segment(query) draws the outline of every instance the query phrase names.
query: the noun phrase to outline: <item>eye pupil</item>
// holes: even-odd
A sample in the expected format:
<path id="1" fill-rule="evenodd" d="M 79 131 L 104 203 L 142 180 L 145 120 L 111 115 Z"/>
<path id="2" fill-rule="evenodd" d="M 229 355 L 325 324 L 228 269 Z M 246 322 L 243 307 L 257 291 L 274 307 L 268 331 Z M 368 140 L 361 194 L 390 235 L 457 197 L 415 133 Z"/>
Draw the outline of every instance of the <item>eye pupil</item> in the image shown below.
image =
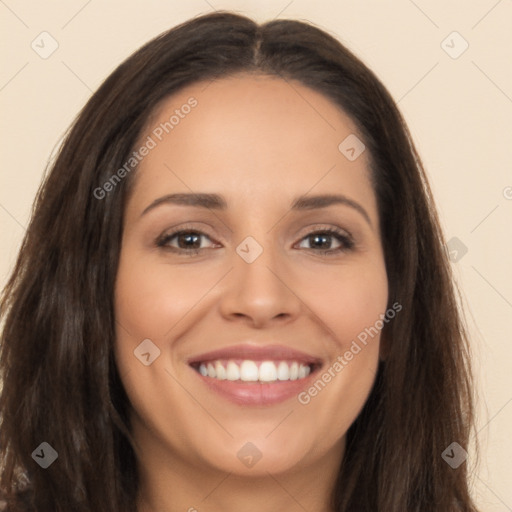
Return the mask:
<path id="1" fill-rule="evenodd" d="M 312 235 L 312 238 L 314 241 L 312 245 L 315 247 L 325 248 L 325 245 L 329 246 L 330 245 L 329 243 L 325 244 L 325 241 L 326 239 L 330 238 L 330 235 Z M 321 239 L 324 243 L 322 245 L 322 242 L 317 242 Z"/>
<path id="2" fill-rule="evenodd" d="M 178 237 L 178 245 L 182 248 L 199 248 L 200 244 L 200 235 L 195 233 L 187 233 L 185 234 L 180 234 Z M 195 243 L 192 245 L 186 243 L 189 242 L 193 240 Z M 181 241 L 185 241 L 185 245 L 183 246 L 182 247 Z"/>

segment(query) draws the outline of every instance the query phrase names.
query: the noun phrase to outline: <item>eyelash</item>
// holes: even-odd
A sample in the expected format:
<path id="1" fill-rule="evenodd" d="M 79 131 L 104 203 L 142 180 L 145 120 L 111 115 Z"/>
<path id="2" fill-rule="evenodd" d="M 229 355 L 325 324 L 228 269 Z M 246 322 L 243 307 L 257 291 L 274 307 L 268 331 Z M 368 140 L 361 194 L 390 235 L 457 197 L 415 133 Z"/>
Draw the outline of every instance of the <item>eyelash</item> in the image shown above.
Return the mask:
<path id="1" fill-rule="evenodd" d="M 305 249 L 326 256 L 333 256 L 340 253 L 347 252 L 353 249 L 355 244 L 351 236 L 344 232 L 336 228 L 326 228 L 313 231 L 304 236 L 301 241 L 306 239 L 315 235 L 326 235 L 336 238 L 341 244 L 339 248 L 323 250 Z M 202 248 L 184 249 L 173 247 L 168 245 L 169 241 L 180 235 L 187 234 L 192 234 L 200 236 L 204 236 L 211 239 L 207 234 L 196 229 L 185 227 L 170 233 L 166 233 L 160 236 L 155 242 L 156 246 L 163 249 L 178 253 L 182 255 L 192 257 L 206 249 Z"/>

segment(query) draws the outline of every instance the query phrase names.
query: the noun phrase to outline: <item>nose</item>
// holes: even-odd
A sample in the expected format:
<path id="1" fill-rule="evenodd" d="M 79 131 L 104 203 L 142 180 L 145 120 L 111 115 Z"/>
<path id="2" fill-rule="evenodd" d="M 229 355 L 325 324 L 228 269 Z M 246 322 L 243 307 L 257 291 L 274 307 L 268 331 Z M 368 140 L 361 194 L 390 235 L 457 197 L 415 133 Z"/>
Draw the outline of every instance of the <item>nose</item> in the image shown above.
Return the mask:
<path id="1" fill-rule="evenodd" d="M 222 316 L 231 321 L 235 320 L 244 322 L 253 327 L 261 328 L 271 325 L 289 323 L 299 315 L 303 305 L 297 293 L 297 278 L 294 287 L 292 272 L 286 263 L 285 257 L 270 249 L 269 244 L 262 245 L 263 251 L 255 260 L 249 263 L 236 252 L 233 253 L 233 268 L 226 281 L 220 304 L 220 308 Z"/>

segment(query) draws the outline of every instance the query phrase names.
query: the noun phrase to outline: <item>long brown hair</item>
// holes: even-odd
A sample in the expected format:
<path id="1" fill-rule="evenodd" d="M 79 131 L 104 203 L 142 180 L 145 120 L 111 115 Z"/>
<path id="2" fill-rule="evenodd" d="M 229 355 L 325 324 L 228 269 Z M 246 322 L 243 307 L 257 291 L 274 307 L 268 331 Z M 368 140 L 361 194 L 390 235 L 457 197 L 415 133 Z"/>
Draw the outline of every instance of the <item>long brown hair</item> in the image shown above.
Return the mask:
<path id="1" fill-rule="evenodd" d="M 372 180 L 377 199 L 389 287 L 389 305 L 398 301 L 404 310 L 382 330 L 388 356 L 379 367 L 374 387 L 360 415 L 348 431 L 346 452 L 332 498 L 333 509 L 340 512 L 426 512 L 476 511 L 468 491 L 467 461 L 454 470 L 441 455 L 453 441 L 466 449 L 473 424 L 473 412 L 468 344 L 442 234 L 428 182 L 409 133 L 393 99 L 374 74 L 341 43 L 309 23 L 280 19 L 259 25 L 249 18 L 227 12 L 219 12 L 190 20 L 152 40 L 123 62 L 105 81 L 76 118 L 36 197 L 32 217 L 14 269 L 2 295 L 1 309 L 4 325 L 0 342 L 0 379 L 4 380 L 0 396 L 0 482 L 3 498 L 15 510 L 94 512 L 133 512 L 139 482 L 127 413 L 129 403 L 114 363 L 115 322 L 113 300 L 126 200 L 135 171 L 100 200 L 94 192 L 125 163 L 150 115 L 164 98 L 194 82 L 253 72 L 297 81 L 323 94 L 349 115 L 359 128 L 370 156 Z M 31 454 L 44 441 L 58 452 L 58 460 L 45 470 L 36 464 Z"/>

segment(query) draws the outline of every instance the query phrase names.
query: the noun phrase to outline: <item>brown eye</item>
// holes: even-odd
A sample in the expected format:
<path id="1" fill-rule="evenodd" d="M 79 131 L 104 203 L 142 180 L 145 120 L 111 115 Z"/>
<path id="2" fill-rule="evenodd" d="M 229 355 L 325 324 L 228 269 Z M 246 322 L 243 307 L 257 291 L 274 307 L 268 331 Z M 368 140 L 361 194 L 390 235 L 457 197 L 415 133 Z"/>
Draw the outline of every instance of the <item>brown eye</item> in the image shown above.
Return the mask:
<path id="1" fill-rule="evenodd" d="M 309 242 L 310 248 L 305 248 L 323 254 L 330 254 L 337 253 L 353 249 L 354 243 L 348 235 L 340 231 L 333 229 L 328 229 L 326 230 L 316 231 L 309 234 L 303 238 L 301 244 L 305 241 Z M 334 241 L 338 243 L 337 247 L 332 247 Z"/>
<path id="2" fill-rule="evenodd" d="M 202 240 L 206 238 L 210 240 L 210 238 L 207 234 L 194 230 L 182 230 L 184 229 L 170 233 L 166 233 L 156 240 L 156 245 L 159 247 L 182 253 L 196 254 L 208 247 L 201 247 Z"/>

